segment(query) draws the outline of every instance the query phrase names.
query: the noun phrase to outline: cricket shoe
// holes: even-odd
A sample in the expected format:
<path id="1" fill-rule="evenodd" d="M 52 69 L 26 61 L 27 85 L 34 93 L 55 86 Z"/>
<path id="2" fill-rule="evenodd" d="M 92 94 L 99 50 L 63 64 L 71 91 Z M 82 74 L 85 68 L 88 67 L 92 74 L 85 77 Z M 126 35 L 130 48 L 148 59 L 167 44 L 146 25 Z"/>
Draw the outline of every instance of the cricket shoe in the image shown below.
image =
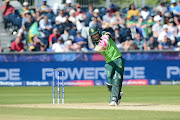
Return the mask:
<path id="1" fill-rule="evenodd" d="M 120 103 L 120 101 L 123 95 L 123 92 L 121 90 L 120 95 L 120 96 L 118 100 L 117 105 L 121 104 Z"/>
<path id="2" fill-rule="evenodd" d="M 117 103 L 114 101 L 110 101 L 112 102 L 108 105 L 113 106 L 117 106 Z"/>

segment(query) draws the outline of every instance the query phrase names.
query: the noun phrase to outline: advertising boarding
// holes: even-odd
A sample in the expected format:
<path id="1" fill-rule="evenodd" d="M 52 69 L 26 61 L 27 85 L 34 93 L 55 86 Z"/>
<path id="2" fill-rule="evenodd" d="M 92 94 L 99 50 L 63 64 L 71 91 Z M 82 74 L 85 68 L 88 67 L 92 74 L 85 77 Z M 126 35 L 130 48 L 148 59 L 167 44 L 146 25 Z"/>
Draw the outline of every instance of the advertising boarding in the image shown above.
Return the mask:
<path id="1" fill-rule="evenodd" d="M 104 60 L 97 60 L 90 60 L 84 61 L 81 60 L 77 61 L 76 60 L 70 61 L 46 61 L 40 62 L 42 61 L 24 62 L 0 62 L 0 86 L 48 86 L 52 85 L 53 74 L 52 71 L 58 68 L 64 71 L 64 77 L 63 75 L 64 82 L 66 86 L 99 86 L 104 85 L 107 81 L 106 75 L 106 71 L 104 65 L 106 64 Z M 172 84 L 180 84 L 180 64 L 179 60 L 126 60 L 125 65 L 123 85 L 141 85 Z M 56 80 L 58 77 L 57 72 L 55 76 Z M 63 76 L 61 75 L 60 79 Z"/>

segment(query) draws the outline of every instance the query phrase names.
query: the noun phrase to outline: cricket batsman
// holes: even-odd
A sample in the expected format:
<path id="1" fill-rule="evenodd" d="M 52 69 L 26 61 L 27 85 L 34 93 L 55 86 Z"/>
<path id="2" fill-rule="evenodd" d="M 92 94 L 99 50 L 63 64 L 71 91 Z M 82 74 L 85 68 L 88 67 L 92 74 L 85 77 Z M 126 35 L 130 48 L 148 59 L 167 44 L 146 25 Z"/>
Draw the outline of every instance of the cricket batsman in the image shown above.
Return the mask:
<path id="1" fill-rule="evenodd" d="M 104 32 L 100 33 L 99 29 L 96 27 L 90 27 L 89 30 L 89 34 L 91 38 L 95 44 L 95 48 L 94 51 L 101 53 L 105 58 L 106 63 L 105 65 L 108 82 L 109 83 L 106 83 L 107 86 L 109 91 L 111 92 L 110 99 L 110 106 L 116 106 L 120 104 L 121 97 L 123 94 L 123 92 L 121 92 L 122 84 L 123 80 L 124 68 L 125 60 L 122 56 L 122 55 L 117 47 L 115 42 L 111 39 L 111 34 L 108 32 Z"/>

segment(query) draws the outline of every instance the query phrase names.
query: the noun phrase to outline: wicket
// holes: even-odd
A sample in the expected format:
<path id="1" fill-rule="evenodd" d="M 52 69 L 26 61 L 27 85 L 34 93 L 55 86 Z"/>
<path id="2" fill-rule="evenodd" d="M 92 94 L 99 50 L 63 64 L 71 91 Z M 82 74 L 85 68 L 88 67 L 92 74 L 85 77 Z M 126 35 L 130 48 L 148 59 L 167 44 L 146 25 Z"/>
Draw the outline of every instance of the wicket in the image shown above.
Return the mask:
<path id="1" fill-rule="evenodd" d="M 57 104 L 61 103 L 60 102 L 60 72 L 62 76 L 61 75 L 62 85 L 62 104 L 64 104 L 64 99 L 65 101 L 64 96 L 64 80 L 63 75 L 64 77 L 64 71 L 60 69 L 54 69 L 53 72 L 53 84 L 52 82 L 53 86 L 53 104 L 55 104 L 55 91 L 56 81 L 56 77 L 55 76 L 57 72 Z"/>

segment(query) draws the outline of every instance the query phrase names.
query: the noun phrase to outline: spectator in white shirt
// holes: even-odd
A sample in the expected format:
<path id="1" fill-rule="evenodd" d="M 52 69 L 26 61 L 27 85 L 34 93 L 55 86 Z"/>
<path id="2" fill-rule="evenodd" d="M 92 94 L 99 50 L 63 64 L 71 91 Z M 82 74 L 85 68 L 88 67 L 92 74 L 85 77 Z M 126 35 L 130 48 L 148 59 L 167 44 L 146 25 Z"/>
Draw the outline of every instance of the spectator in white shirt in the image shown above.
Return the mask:
<path id="1" fill-rule="evenodd" d="M 161 23 L 161 17 L 158 15 L 154 17 L 154 21 L 157 23 L 152 26 L 153 35 L 155 38 L 159 38 L 158 37 L 163 28 L 163 27 Z"/>
<path id="2" fill-rule="evenodd" d="M 71 21 L 74 25 L 76 21 L 75 11 L 73 8 L 69 13 L 70 14 L 69 21 Z"/>
<path id="3" fill-rule="evenodd" d="M 83 30 L 82 29 L 82 27 L 86 26 L 85 25 L 84 19 L 82 14 L 78 15 L 80 16 L 77 16 L 76 24 L 78 32 L 79 31 Z"/>
<path id="4" fill-rule="evenodd" d="M 65 47 L 64 52 L 71 52 L 72 50 L 72 41 L 71 40 L 67 40 L 65 43 Z"/>
<path id="5" fill-rule="evenodd" d="M 158 41 L 158 42 L 162 42 L 160 41 L 164 42 L 161 40 L 164 40 L 164 37 L 167 36 L 167 38 L 171 40 L 171 43 L 176 41 L 174 41 L 175 39 L 173 35 L 172 37 L 169 33 L 168 35 L 168 26 L 166 25 L 163 26 L 163 31 L 159 34 Z"/>
<path id="6" fill-rule="evenodd" d="M 57 25 L 58 25 L 65 22 L 66 20 L 65 16 L 64 15 L 64 11 L 63 10 L 59 10 L 58 16 L 57 16 L 55 20 Z"/>
<path id="7" fill-rule="evenodd" d="M 54 4 L 52 9 L 55 15 L 57 15 L 60 8 L 60 5 L 57 3 Z"/>
<path id="8" fill-rule="evenodd" d="M 65 51 L 65 47 L 64 42 L 62 37 L 59 37 L 57 41 L 57 42 L 52 45 L 52 50 L 55 52 L 64 52 Z"/>
<path id="9" fill-rule="evenodd" d="M 150 12 L 148 10 L 147 12 L 147 7 L 144 7 L 140 14 L 142 14 L 140 15 L 144 18 L 142 19 L 147 19 L 148 15 L 149 17 Z"/>
<path id="10" fill-rule="evenodd" d="M 169 19 L 168 24 L 168 35 L 170 36 L 171 42 L 171 44 L 174 44 L 175 42 L 175 38 L 173 38 L 177 36 L 177 29 L 174 25 L 174 23 L 173 19 Z M 172 38 L 173 39 L 171 39 L 171 38 Z"/>

